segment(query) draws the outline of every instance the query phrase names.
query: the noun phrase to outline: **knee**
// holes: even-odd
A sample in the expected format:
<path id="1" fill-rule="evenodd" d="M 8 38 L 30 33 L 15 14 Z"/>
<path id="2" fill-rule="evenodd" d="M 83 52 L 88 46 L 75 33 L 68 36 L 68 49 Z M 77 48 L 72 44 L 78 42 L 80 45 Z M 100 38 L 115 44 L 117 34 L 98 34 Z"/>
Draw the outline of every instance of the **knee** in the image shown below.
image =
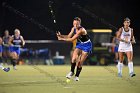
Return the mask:
<path id="1" fill-rule="evenodd" d="M 71 62 L 74 63 L 76 63 L 76 58 L 72 58 Z"/>
<path id="2" fill-rule="evenodd" d="M 122 63 L 123 63 L 123 58 L 119 58 L 119 62 Z"/>
<path id="3" fill-rule="evenodd" d="M 82 66 L 81 62 L 78 62 L 77 67 L 81 68 Z"/>
<path id="4" fill-rule="evenodd" d="M 18 57 L 18 55 L 14 52 L 11 53 L 11 58 L 13 59 L 17 59 Z"/>

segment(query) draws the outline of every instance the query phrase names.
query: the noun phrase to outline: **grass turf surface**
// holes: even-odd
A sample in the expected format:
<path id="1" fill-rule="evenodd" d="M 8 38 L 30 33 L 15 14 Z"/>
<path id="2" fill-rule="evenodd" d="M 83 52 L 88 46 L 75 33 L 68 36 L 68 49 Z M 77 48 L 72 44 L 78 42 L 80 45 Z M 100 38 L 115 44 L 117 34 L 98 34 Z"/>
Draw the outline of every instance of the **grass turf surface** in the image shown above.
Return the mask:
<path id="1" fill-rule="evenodd" d="M 73 81 L 73 77 L 69 83 L 66 83 L 66 80 L 65 75 L 69 72 L 70 68 L 70 66 L 45 66 L 41 65 L 37 66 L 30 66 L 24 65 L 26 66 L 16 66 L 19 68 L 16 71 L 11 68 L 11 71 L 7 73 L 1 70 L 0 71 L 0 93 L 125 93 L 140 93 L 140 66 L 135 66 L 134 68 L 136 75 L 136 77 L 130 78 L 128 74 L 128 67 L 126 66 L 124 66 L 123 71 L 123 77 L 121 78 L 117 77 L 117 70 L 116 66 L 83 66 L 83 69 L 80 76 L 80 80 L 79 82 Z"/>

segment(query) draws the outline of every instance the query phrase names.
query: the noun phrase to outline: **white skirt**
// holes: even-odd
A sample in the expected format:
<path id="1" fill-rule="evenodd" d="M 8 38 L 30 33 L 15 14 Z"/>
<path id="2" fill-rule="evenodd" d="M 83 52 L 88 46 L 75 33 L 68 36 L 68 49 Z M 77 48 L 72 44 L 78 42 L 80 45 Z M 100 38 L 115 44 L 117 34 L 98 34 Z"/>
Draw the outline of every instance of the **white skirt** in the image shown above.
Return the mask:
<path id="1" fill-rule="evenodd" d="M 132 45 L 133 44 L 129 43 L 120 42 L 118 50 L 118 52 L 126 52 L 133 51 Z"/>

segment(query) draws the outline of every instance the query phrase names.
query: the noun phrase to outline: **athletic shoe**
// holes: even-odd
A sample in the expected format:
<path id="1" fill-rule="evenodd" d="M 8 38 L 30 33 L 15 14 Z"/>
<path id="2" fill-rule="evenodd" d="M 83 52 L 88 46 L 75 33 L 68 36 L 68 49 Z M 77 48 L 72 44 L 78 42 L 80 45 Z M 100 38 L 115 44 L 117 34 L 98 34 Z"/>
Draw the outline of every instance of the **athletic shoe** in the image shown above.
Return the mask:
<path id="1" fill-rule="evenodd" d="M 74 80 L 77 81 L 79 81 L 79 77 L 75 76 Z"/>
<path id="2" fill-rule="evenodd" d="M 16 66 L 14 66 L 13 69 L 16 70 L 17 70 Z"/>
<path id="3" fill-rule="evenodd" d="M 2 69 L 6 72 L 7 72 L 11 69 L 9 67 L 7 68 Z"/>
<path id="4" fill-rule="evenodd" d="M 70 79 L 74 74 L 73 72 L 69 72 L 66 76 L 66 78 Z"/>
<path id="5" fill-rule="evenodd" d="M 136 74 L 135 74 L 133 72 L 129 74 L 131 78 L 132 77 L 136 76 Z"/>

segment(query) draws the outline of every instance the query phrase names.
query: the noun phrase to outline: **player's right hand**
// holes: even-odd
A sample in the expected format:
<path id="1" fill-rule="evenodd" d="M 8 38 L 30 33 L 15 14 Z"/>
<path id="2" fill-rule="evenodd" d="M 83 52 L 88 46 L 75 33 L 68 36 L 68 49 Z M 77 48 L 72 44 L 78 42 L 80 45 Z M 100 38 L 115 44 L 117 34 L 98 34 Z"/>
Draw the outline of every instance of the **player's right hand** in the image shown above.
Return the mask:
<path id="1" fill-rule="evenodd" d="M 58 36 L 62 35 L 61 34 L 59 31 L 55 34 Z"/>

